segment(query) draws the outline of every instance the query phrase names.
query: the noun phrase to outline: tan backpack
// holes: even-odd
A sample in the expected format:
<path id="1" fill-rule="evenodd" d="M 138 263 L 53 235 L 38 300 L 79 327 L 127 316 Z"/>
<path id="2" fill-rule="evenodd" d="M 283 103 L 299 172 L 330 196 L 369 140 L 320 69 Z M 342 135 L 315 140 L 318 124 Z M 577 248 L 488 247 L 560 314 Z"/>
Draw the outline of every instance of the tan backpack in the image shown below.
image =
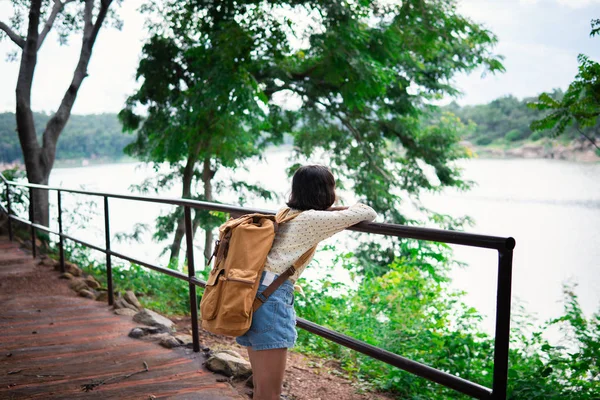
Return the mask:
<path id="1" fill-rule="evenodd" d="M 316 246 L 310 249 L 269 285 L 259 298 L 256 296 L 260 283 L 260 279 L 279 224 L 287 222 L 296 217 L 299 213 L 290 214 L 290 209 L 286 208 L 275 216 L 262 214 L 247 214 L 235 219 L 231 219 L 219 228 L 220 233 L 213 254 L 215 258 L 214 265 L 208 277 L 204 293 L 201 300 L 200 307 L 203 329 L 213 333 L 239 337 L 247 332 L 251 325 L 253 314 L 282 283 L 296 272 L 296 268 L 304 264 L 314 253 Z"/>

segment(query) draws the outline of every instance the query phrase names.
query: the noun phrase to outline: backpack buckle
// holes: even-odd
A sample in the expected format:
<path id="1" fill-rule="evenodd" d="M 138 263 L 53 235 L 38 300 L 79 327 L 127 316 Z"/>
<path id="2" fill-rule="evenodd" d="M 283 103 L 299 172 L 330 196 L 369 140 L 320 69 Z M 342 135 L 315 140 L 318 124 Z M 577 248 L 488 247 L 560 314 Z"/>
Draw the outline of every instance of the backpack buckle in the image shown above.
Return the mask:
<path id="1" fill-rule="evenodd" d="M 267 301 L 267 297 L 263 295 L 262 291 L 261 293 L 256 294 L 256 298 L 260 301 L 262 302 L 260 303 L 265 303 Z"/>

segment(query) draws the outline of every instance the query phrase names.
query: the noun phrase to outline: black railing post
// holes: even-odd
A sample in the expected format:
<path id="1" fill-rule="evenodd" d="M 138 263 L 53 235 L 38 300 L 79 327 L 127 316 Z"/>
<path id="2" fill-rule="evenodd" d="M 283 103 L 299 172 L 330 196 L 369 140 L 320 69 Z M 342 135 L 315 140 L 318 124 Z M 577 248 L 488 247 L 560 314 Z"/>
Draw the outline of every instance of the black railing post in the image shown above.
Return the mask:
<path id="1" fill-rule="evenodd" d="M 511 248 L 499 250 L 497 294 L 496 319 L 495 339 L 494 352 L 494 366 L 493 375 L 492 400 L 505 400 L 507 393 L 507 383 L 510 331 L 511 288 L 512 272 L 512 264 L 513 252 Z"/>
<path id="2" fill-rule="evenodd" d="M 12 241 L 13 239 L 12 225 L 11 216 L 11 211 L 10 188 L 10 184 L 7 182 L 5 182 L 6 186 L 7 207 L 8 217 L 8 222 L 7 220 L 8 226 L 9 240 Z"/>
<path id="3" fill-rule="evenodd" d="M 185 227 L 187 250 L 188 276 L 189 278 L 195 277 L 195 269 L 193 251 L 193 239 L 192 224 L 191 211 L 189 206 L 184 206 Z M 198 315 L 198 308 L 196 290 L 195 284 L 190 281 L 189 284 L 190 308 L 192 326 L 193 346 L 194 352 L 200 352 L 199 338 Z"/>
<path id="4" fill-rule="evenodd" d="M 109 212 L 108 197 L 104 195 L 104 208 L 105 230 L 106 258 L 107 283 L 108 297 L 108 304 L 113 305 L 114 301 L 113 284 L 112 273 L 111 256 L 110 252 L 111 248 L 110 243 L 110 233 L 109 216 Z"/>
<path id="5" fill-rule="evenodd" d="M 62 218 L 62 214 L 61 191 L 57 189 L 57 195 L 58 215 L 59 237 L 59 243 L 60 265 L 60 269 L 61 273 L 65 273 L 65 268 L 64 245 L 63 231 Z"/>
<path id="6" fill-rule="evenodd" d="M 33 226 L 35 219 L 35 214 L 34 193 L 34 189 L 30 188 L 29 190 L 30 196 L 29 212 L 30 216 L 31 228 L 32 253 L 33 258 L 36 258 L 36 234 L 34 224 Z"/>

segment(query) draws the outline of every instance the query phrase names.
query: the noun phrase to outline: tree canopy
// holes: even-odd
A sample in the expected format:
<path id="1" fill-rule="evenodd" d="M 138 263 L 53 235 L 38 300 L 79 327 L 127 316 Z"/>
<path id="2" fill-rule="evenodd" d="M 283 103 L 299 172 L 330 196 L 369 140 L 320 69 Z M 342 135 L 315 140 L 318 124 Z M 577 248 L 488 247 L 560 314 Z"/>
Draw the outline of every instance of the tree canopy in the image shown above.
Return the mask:
<path id="1" fill-rule="evenodd" d="M 443 115 L 425 123 L 424 119 L 434 107 L 429 104 L 442 96 L 458 94 L 451 80 L 457 72 L 468 72 L 480 67 L 492 72 L 504 70 L 499 58 L 490 51 L 497 40 L 492 33 L 459 14 L 452 0 L 409 0 L 396 5 L 375 1 L 352 2 L 331 1 L 168 1 L 146 7 L 153 36 L 145 46 L 137 75 L 144 80 L 138 92 L 131 97 L 120 115 L 127 128 L 140 128 L 136 142 L 129 148 L 132 153 L 154 162 L 167 161 L 185 171 L 180 162 L 192 168 L 198 160 L 205 162 L 204 170 L 214 171 L 218 166 L 235 167 L 242 160 L 255 155 L 266 140 L 279 140 L 283 131 L 293 135 L 299 161 L 317 153 L 326 155 L 326 162 L 349 188 L 391 222 L 408 222 L 400 207 L 404 197 L 416 200 L 422 190 L 438 190 L 446 186 L 466 187 L 453 161 L 468 154 L 459 144 L 463 126 L 456 117 Z M 145 117 L 134 111 L 140 105 L 146 108 Z M 281 98 L 291 99 L 295 106 L 285 105 Z"/>
<path id="2" fill-rule="evenodd" d="M 268 13 L 249 4 L 233 3 L 203 4 L 168 1 L 163 3 L 161 9 L 151 8 L 147 10 L 151 16 L 161 15 L 160 22 L 151 24 L 152 37 L 144 47 L 136 77 L 144 80 L 138 91 L 128 99 L 126 107 L 119 114 L 126 130 L 137 130 L 136 141 L 126 148 L 129 154 L 140 157 L 145 161 L 157 164 L 167 162 L 171 165 L 171 172 L 160 177 L 158 186 L 171 185 L 182 179 L 182 197 L 204 200 L 218 200 L 214 195 L 213 187 L 234 189 L 242 199 L 248 191 L 268 198 L 271 193 L 239 180 L 213 181 L 216 172 L 222 168 L 236 170 L 247 159 L 260 156 L 267 143 L 281 140 L 282 132 L 277 126 L 284 123 L 276 119 L 277 113 L 270 113 L 267 97 L 254 76 L 259 66 L 277 63 L 287 49 L 279 22 Z M 171 247 L 171 258 L 177 257 L 184 227 L 181 210 L 177 210 L 170 215 L 159 219 L 160 239 L 166 239 L 167 234 L 175 230 L 175 238 Z M 211 229 L 222 220 L 206 212 L 197 212 L 195 222 L 206 228 L 205 256 L 209 258 Z M 143 118 L 134 111 L 140 106 L 146 107 L 146 114 Z M 202 183 L 203 194 L 196 193 L 196 183 Z M 146 182 L 143 187 L 148 188 L 152 183 Z"/>

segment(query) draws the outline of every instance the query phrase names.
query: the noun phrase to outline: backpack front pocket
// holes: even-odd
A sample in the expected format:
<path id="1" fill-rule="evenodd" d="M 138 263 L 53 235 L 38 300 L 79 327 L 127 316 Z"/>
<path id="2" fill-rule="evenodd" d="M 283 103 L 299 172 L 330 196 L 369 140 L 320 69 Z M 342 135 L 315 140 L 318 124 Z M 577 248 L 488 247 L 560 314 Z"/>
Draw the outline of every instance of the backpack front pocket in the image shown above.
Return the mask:
<path id="1" fill-rule="evenodd" d="M 256 286 L 257 272 L 253 271 L 236 269 L 231 269 L 226 279 L 222 297 L 220 311 L 223 321 L 234 323 L 241 323 L 246 321 L 250 318 L 252 311 L 252 306 L 256 291 Z"/>
<path id="2" fill-rule="evenodd" d="M 220 292 L 222 291 L 222 286 L 224 285 L 225 279 L 222 275 L 223 270 L 216 270 L 218 271 L 211 272 L 207 281 L 201 301 L 200 306 L 201 318 L 204 320 L 212 320 L 217 316 L 219 305 Z"/>

